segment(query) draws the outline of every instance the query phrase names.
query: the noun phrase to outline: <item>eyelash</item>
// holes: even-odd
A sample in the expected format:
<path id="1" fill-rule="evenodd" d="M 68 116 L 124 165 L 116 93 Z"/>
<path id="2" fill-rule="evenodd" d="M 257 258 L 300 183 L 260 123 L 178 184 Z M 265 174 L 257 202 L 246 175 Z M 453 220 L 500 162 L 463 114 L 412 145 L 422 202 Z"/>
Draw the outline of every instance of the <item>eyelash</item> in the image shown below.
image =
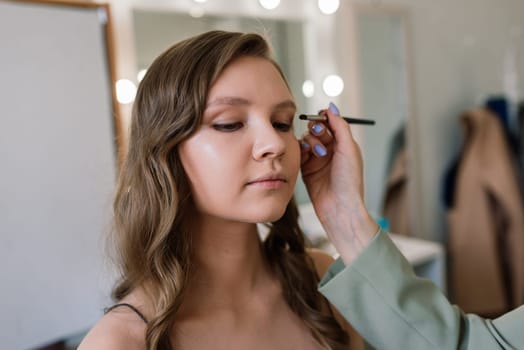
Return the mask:
<path id="1" fill-rule="evenodd" d="M 232 132 L 238 130 L 243 126 L 242 123 L 238 122 L 234 123 L 220 124 L 214 124 L 213 127 L 215 130 L 223 132 Z"/>
<path id="2" fill-rule="evenodd" d="M 244 126 L 241 122 L 235 122 L 237 123 L 215 124 L 214 123 L 213 128 L 218 131 L 225 132 L 233 132 L 238 130 Z M 292 128 L 292 124 L 290 124 L 282 122 L 273 122 L 273 127 L 278 130 L 282 132 L 287 132 L 291 130 Z"/>
<path id="3" fill-rule="evenodd" d="M 273 122 L 273 126 L 277 129 L 283 132 L 287 132 L 291 130 L 292 128 L 292 124 L 281 122 Z"/>

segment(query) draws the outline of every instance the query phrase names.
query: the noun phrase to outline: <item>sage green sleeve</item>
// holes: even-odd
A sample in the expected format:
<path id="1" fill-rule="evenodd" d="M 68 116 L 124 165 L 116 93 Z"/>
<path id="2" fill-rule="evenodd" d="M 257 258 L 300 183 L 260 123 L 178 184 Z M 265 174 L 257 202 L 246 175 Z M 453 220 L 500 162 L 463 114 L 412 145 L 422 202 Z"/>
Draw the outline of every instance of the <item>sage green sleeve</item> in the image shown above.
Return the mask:
<path id="1" fill-rule="evenodd" d="M 429 280 L 417 277 L 411 266 L 397 248 L 386 233 L 381 231 L 358 258 L 346 268 L 340 259 L 334 262 L 320 283 L 319 290 L 369 343 L 377 349 L 451 349 L 472 349 L 476 350 L 509 349 L 524 349 L 524 305 L 517 309 L 494 320 L 487 320 L 475 315 L 462 313 L 456 306 L 452 306 L 440 290 Z"/>

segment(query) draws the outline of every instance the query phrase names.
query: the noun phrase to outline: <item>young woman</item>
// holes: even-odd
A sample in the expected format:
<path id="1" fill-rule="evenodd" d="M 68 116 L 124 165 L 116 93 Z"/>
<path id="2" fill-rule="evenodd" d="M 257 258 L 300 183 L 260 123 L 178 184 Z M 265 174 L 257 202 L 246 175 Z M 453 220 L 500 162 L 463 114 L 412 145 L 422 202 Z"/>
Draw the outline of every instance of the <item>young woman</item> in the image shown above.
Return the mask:
<path id="1" fill-rule="evenodd" d="M 260 35 L 213 31 L 183 41 L 168 49 L 154 61 L 140 85 L 134 106 L 128 155 L 121 171 L 114 205 L 116 249 L 122 277 L 112 292 L 116 302 L 87 335 L 78 349 L 357 349 L 363 346 L 361 337 L 339 317 L 317 290 L 317 283 L 333 260 L 328 255 L 305 249 L 304 237 L 297 223 L 298 213 L 293 198 L 295 183 L 301 166 L 311 196 L 319 210 L 331 210 L 330 196 L 337 188 L 324 188 L 327 182 L 318 180 L 337 158 L 330 156 L 336 146 L 332 133 L 326 132 L 327 124 L 309 124 L 311 133 L 303 138 L 302 149 L 293 132 L 292 124 L 297 112 L 293 97 L 278 65 L 272 60 L 267 42 Z M 268 238 L 260 241 L 257 223 L 268 223 Z M 342 121 L 335 121 L 341 131 L 350 129 Z M 324 111 L 332 120 L 336 117 L 332 109 Z"/>

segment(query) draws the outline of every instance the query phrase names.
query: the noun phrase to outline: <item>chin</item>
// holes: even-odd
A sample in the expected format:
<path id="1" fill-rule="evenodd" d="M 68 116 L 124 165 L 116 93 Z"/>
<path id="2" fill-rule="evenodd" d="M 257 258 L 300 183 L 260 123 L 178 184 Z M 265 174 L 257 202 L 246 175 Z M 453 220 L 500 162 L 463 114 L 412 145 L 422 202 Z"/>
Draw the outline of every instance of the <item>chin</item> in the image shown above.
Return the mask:
<path id="1" fill-rule="evenodd" d="M 265 211 L 260 207 L 258 213 L 254 213 L 252 222 L 255 223 L 263 223 L 274 222 L 280 219 L 284 214 L 287 206 L 283 206 L 282 208 L 271 208 L 271 210 Z"/>

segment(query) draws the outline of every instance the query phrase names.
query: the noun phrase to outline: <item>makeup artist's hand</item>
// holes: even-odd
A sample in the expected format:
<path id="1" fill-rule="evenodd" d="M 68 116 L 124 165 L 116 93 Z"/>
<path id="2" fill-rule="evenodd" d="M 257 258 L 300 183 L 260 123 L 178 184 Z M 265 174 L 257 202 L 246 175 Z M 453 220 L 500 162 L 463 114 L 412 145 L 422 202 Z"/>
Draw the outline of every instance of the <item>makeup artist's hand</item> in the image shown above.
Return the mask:
<path id="1" fill-rule="evenodd" d="M 346 264 L 351 262 L 369 242 L 377 231 L 378 227 L 367 211 L 363 197 L 364 186 L 363 179 L 363 163 L 360 148 L 353 138 L 351 131 L 347 124 L 339 115 L 338 108 L 331 102 L 329 108 L 320 112 L 328 116 L 328 122 L 309 122 L 308 127 L 309 132 L 301 138 L 301 167 L 303 179 L 316 213 L 328 236 Z"/>

